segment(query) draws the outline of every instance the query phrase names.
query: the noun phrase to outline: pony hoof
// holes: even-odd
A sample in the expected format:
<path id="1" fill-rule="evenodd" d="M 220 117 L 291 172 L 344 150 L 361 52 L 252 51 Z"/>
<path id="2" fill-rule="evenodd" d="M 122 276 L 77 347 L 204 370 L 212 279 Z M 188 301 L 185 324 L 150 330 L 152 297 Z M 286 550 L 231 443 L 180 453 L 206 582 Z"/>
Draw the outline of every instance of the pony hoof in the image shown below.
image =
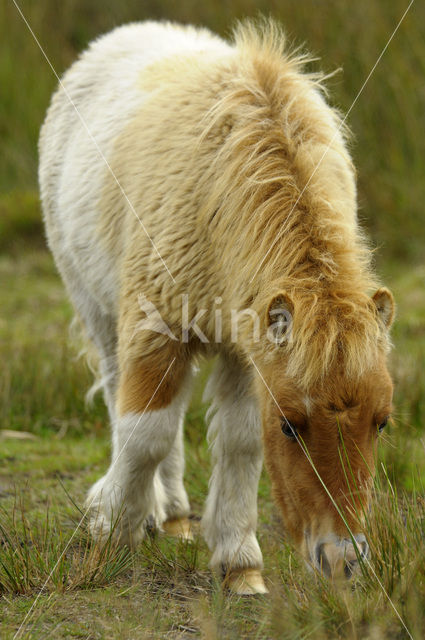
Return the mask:
<path id="1" fill-rule="evenodd" d="M 188 518 L 176 518 L 165 521 L 162 525 L 162 529 L 164 530 L 165 534 L 183 539 L 189 541 L 193 541 L 193 535 L 191 529 L 190 522 Z"/>
<path id="2" fill-rule="evenodd" d="M 264 594 L 268 593 L 268 589 L 266 587 L 263 579 L 260 570 L 256 569 L 243 569 L 239 570 L 232 570 L 224 580 L 224 586 L 226 587 L 232 592 L 238 595 L 249 595 Z"/>

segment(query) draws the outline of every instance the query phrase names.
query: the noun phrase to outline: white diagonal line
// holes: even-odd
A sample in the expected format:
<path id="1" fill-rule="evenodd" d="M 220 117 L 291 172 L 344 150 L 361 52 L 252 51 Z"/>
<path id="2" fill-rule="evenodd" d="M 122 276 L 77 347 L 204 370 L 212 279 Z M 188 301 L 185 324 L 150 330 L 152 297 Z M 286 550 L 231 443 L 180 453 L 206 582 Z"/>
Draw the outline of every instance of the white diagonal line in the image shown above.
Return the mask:
<path id="1" fill-rule="evenodd" d="M 125 192 L 115 173 L 99 146 L 96 140 L 90 130 L 86 122 L 68 92 L 35 34 L 17 3 L 16 0 L 12 1 L 40 50 L 56 78 L 59 84 L 76 113 L 86 131 L 96 148 L 99 154 L 115 181 L 131 210 L 137 219 L 140 225 L 150 242 L 172 280 L 175 285 L 176 281 L 171 273 L 154 242 Z"/>
<path id="2" fill-rule="evenodd" d="M 338 135 L 341 129 L 344 125 L 348 117 L 358 100 L 380 61 L 408 12 L 414 1 L 415 0 L 411 0 L 409 4 L 380 54 L 353 101 L 345 116 L 338 127 L 306 183 L 288 214 L 288 218 L 291 215 L 308 186 L 329 150 L 333 142 Z M 278 232 L 274 240 L 257 267 L 252 277 L 249 282 L 252 283 L 270 252 L 276 244 L 279 239 L 282 232 Z"/>
<path id="3" fill-rule="evenodd" d="M 19 637 L 19 634 L 29 616 L 33 610 L 46 586 L 54 572 L 60 561 L 64 555 L 87 515 L 95 498 L 97 498 L 102 489 L 98 489 L 100 490 L 94 494 L 80 520 L 77 526 L 74 530 L 70 538 L 65 546 L 56 562 L 38 593 L 35 599 L 14 636 L 13 635 L 13 640 Z M 139 416 L 134 426 L 127 439 L 120 450 L 118 455 L 111 465 L 109 469 L 113 469 L 116 463 L 119 459 L 122 453 L 126 447 L 134 432 L 147 410 L 175 361 L 177 357 L 174 357 L 153 393 L 149 401 L 143 411 Z"/>
<path id="4" fill-rule="evenodd" d="M 353 533 L 349 527 L 344 516 L 315 466 L 302 439 L 294 432 L 296 439 L 308 461 L 335 508 L 342 519 L 353 540 L 355 539 Z M 367 563 L 380 587 L 407 633 L 409 637 L 413 640 L 413 637 L 410 632 L 381 581 L 380 580 L 368 558 L 366 556 L 361 558 L 363 562 Z M 291 426 L 275 397 L 251 355 L 250 359 L 269 394 L 278 408 L 282 417 L 283 417 L 289 426 Z"/>

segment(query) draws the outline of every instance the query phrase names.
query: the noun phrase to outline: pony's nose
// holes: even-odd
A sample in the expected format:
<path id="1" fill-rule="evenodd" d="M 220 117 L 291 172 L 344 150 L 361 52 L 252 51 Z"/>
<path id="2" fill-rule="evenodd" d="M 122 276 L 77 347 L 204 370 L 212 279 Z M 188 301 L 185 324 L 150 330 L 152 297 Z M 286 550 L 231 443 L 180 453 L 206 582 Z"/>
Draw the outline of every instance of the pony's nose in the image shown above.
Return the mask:
<path id="1" fill-rule="evenodd" d="M 368 544 L 363 534 L 359 534 L 354 536 L 355 543 L 357 547 L 357 552 L 351 539 L 340 539 L 330 542 L 319 542 L 316 546 L 315 561 L 316 559 L 316 567 L 326 576 L 334 578 L 343 576 L 350 578 L 358 567 L 359 563 L 358 557 L 364 559 L 367 557 L 369 550 Z"/>

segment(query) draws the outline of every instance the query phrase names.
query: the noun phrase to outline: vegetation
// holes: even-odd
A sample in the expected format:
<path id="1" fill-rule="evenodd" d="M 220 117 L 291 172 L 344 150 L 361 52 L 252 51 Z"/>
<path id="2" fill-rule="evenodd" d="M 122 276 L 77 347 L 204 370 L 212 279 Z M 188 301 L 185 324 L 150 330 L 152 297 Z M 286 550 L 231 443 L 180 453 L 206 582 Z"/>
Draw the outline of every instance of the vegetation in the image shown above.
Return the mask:
<path id="1" fill-rule="evenodd" d="M 44 242 L 37 195 L 36 176 L 38 131 L 56 80 L 11 0 L 0 2 L 0 132 L 2 143 L 0 162 L 0 317 L 0 613 L 1 638 L 221 638 L 383 638 L 422 638 L 425 627 L 425 354 L 424 167 L 425 159 L 423 74 L 425 55 L 425 6 L 415 2 L 347 119 L 354 132 L 353 151 L 358 169 L 361 216 L 377 248 L 376 259 L 384 281 L 393 291 L 398 304 L 391 369 L 396 383 L 395 418 L 381 439 L 374 503 L 369 519 L 371 562 L 354 582 L 336 586 L 309 573 L 285 537 L 264 474 L 261 481 L 259 538 L 264 554 L 270 596 L 247 599 L 226 595 L 208 570 L 208 551 L 200 535 L 190 544 L 159 537 L 148 537 L 133 554 L 109 542 L 98 546 L 88 538 L 83 504 L 87 488 L 108 468 L 109 430 L 101 398 L 88 408 L 83 401 L 92 376 L 68 334 L 72 311 Z M 206 25 L 226 36 L 235 18 L 271 13 L 286 25 L 290 43 L 306 42 L 328 72 L 342 65 L 344 71 L 330 80 L 331 99 L 346 113 L 407 6 L 407 0 L 343 2 L 234 0 L 230 3 L 213 0 L 202 2 L 83 0 L 22 1 L 18 3 L 59 74 L 64 70 L 93 36 L 125 21 L 148 18 L 166 18 Z M 201 377 L 186 422 L 187 486 L 197 527 L 208 485 L 209 457 L 206 445 Z M 23 438 L 10 437 L 9 431 L 18 431 Z"/>

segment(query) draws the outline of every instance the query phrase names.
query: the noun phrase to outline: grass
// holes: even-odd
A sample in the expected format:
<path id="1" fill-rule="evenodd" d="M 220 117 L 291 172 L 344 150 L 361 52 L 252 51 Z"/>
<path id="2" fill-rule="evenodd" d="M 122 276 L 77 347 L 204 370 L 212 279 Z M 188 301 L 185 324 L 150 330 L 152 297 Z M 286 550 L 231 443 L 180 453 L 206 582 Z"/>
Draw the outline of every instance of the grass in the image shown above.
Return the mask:
<path id="1" fill-rule="evenodd" d="M 368 540 L 372 551 L 371 562 L 354 582 L 336 586 L 309 573 L 287 540 L 270 495 L 269 479 L 263 473 L 259 491 L 259 534 L 270 596 L 247 599 L 226 595 L 208 569 L 209 553 L 199 534 L 192 545 L 159 536 L 149 537 L 132 553 L 109 542 L 101 546 L 90 541 L 83 516 L 86 490 L 108 467 L 110 444 L 106 412 L 100 397 L 88 408 L 83 399 L 92 375 L 68 336 L 72 310 L 44 242 L 36 188 L 36 143 L 39 127 L 56 81 L 10 0 L 0 4 L 0 84 L 5 87 L 0 104 L 0 280 L 5 283 L 0 292 L 0 635 L 2 639 L 23 638 L 86 639 L 185 638 L 315 639 L 342 638 L 364 640 L 422 638 L 425 621 L 425 230 L 423 210 L 425 139 L 422 134 L 425 99 L 422 80 L 425 56 L 425 5 L 416 2 L 348 118 L 356 136 L 352 147 L 359 173 L 360 214 L 378 249 L 375 257 L 386 284 L 393 290 L 398 305 L 391 368 L 396 385 L 395 417 L 380 441 L 375 497 L 369 517 Z M 345 71 L 330 82 L 334 103 L 346 112 L 406 7 L 405 0 L 347 3 L 331 0 L 326 3 L 253 0 L 186 2 L 123 0 L 76 0 L 35 2 L 23 0 L 19 3 L 59 73 L 63 71 L 92 37 L 122 22 L 151 16 L 204 24 L 225 35 L 235 18 L 269 12 L 286 25 L 290 41 L 305 41 L 327 71 L 343 65 Z M 186 419 L 186 483 L 197 527 L 207 492 L 210 464 L 206 443 L 201 378 Z M 24 439 L 5 437 L 5 429 L 20 432 Z"/>

